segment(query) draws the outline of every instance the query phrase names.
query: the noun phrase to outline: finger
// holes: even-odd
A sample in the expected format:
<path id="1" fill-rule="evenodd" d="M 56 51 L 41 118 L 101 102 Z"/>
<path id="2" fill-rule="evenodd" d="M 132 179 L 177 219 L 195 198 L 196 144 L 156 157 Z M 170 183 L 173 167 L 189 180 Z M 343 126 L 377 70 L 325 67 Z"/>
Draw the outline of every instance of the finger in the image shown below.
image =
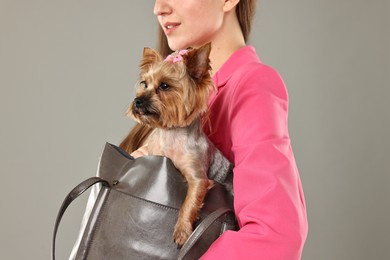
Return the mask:
<path id="1" fill-rule="evenodd" d="M 134 151 L 130 154 L 132 157 L 137 158 L 143 156 L 148 155 L 147 148 L 147 146 L 145 145 Z"/>
<path id="2" fill-rule="evenodd" d="M 138 150 L 136 150 L 130 154 L 133 158 L 138 158 L 144 156 L 144 154 Z"/>
<path id="3" fill-rule="evenodd" d="M 143 145 L 145 146 L 142 146 L 137 150 L 144 155 L 148 155 L 148 152 L 147 145 Z"/>

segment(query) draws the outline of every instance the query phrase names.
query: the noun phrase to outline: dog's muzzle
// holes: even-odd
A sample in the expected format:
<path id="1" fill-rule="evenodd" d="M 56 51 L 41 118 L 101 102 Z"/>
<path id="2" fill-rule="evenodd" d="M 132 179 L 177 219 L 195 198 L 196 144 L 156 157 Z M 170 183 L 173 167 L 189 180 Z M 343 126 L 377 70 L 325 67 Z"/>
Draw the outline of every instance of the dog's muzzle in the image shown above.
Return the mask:
<path id="1" fill-rule="evenodd" d="M 146 103 L 148 102 L 146 102 L 144 97 L 140 97 L 142 98 L 135 98 L 133 102 L 134 106 L 133 107 L 133 112 L 137 114 L 143 115 L 147 114 Z"/>
<path id="2" fill-rule="evenodd" d="M 136 98 L 135 97 L 134 102 L 135 107 L 139 109 L 139 108 L 143 108 L 144 103 L 144 99 L 142 98 Z"/>

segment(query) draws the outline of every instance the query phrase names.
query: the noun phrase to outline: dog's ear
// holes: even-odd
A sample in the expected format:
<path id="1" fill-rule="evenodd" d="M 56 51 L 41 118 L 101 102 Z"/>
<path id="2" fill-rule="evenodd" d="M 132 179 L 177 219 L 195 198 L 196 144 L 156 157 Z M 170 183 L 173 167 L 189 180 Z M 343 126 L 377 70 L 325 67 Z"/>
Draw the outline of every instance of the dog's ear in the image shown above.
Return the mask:
<path id="1" fill-rule="evenodd" d="M 162 59 L 158 52 L 150 48 L 145 47 L 143 51 L 143 55 L 142 60 L 140 66 L 140 68 L 143 73 L 146 72 L 153 63 L 160 62 L 162 61 Z"/>
<path id="2" fill-rule="evenodd" d="M 187 57 L 186 55 L 185 63 L 187 67 L 187 69 L 190 75 L 194 80 L 198 82 L 199 81 L 206 75 L 210 73 L 211 68 L 210 63 L 209 56 L 211 49 L 211 43 L 209 43 L 197 49 L 194 49 L 189 51 Z"/>

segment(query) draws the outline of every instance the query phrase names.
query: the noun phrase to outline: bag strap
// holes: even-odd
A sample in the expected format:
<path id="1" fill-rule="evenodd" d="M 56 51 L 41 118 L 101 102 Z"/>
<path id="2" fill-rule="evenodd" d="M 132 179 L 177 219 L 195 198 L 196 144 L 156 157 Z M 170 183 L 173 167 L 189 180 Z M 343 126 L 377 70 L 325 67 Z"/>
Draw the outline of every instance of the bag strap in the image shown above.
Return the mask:
<path id="1" fill-rule="evenodd" d="M 181 249 L 179 254 L 178 256 L 178 260 L 182 260 L 187 254 L 194 245 L 199 239 L 202 235 L 212 224 L 215 221 L 224 214 L 232 210 L 228 208 L 219 208 L 207 216 L 197 227 L 190 236 Z"/>
<path id="2" fill-rule="evenodd" d="M 78 185 L 67 195 L 62 204 L 57 215 L 57 216 L 54 229 L 52 241 L 52 260 L 55 260 L 55 247 L 56 237 L 59 225 L 64 214 L 67 208 L 71 203 L 73 201 L 87 190 L 92 186 L 98 183 L 102 183 L 103 186 L 110 187 L 110 184 L 105 180 L 98 177 L 91 177 Z"/>

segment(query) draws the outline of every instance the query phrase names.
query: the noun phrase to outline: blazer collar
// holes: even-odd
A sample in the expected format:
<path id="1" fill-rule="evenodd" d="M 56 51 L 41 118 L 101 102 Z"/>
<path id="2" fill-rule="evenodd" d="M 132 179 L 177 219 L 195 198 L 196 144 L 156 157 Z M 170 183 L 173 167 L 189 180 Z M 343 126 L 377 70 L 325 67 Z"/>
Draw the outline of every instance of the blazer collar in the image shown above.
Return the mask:
<path id="1" fill-rule="evenodd" d="M 214 75 L 213 78 L 215 85 L 218 89 L 224 86 L 238 68 L 244 64 L 248 63 L 255 62 L 259 63 L 260 61 L 253 46 L 244 46 L 232 54 L 229 58 L 222 66 Z"/>

